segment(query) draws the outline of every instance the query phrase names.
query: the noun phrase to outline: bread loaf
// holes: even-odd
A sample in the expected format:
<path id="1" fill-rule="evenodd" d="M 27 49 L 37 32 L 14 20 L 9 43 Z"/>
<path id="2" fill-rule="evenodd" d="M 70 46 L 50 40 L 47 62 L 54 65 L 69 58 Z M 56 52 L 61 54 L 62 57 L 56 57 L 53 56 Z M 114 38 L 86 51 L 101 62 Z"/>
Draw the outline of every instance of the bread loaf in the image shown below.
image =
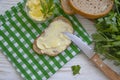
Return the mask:
<path id="1" fill-rule="evenodd" d="M 62 9 L 63 9 L 65 13 L 70 14 L 74 14 L 74 10 L 70 7 L 69 2 L 69 0 L 60 0 L 61 2 Z"/>
<path id="2" fill-rule="evenodd" d="M 67 39 L 69 38 L 62 33 L 64 32 L 68 32 L 73 33 L 73 30 L 72 25 L 69 20 L 62 16 L 58 16 L 60 17 L 56 17 L 49 25 L 44 31 L 41 35 L 36 38 L 33 44 L 33 50 L 39 54 L 46 54 L 50 56 L 55 56 L 62 52 L 63 51 L 70 45 L 71 41 L 72 40 Z"/>
<path id="3" fill-rule="evenodd" d="M 73 8 L 75 12 L 83 16 L 88 18 L 93 19 L 101 17 L 105 15 L 112 9 L 113 5 L 113 0 L 69 0 L 70 6 Z"/>

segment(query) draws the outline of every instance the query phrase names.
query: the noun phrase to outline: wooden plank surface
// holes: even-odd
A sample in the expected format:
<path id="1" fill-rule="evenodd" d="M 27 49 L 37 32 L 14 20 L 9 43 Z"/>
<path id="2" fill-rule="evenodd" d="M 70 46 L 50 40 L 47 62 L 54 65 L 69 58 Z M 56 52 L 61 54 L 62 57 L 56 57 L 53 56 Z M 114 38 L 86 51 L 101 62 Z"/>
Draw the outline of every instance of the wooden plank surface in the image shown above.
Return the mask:
<path id="1" fill-rule="evenodd" d="M 109 80 L 98 68 L 97 69 L 93 63 L 91 63 L 91 61 L 82 53 L 80 54 L 79 54 L 76 56 L 65 65 L 58 71 L 55 73 L 57 74 L 55 74 L 48 79 L 49 80 Z M 24 79 L 20 76 L 21 75 L 17 73 L 13 67 L 9 62 L 5 56 L 3 55 L 1 51 L 0 52 L 0 80 L 22 80 Z M 94 32 L 95 32 L 94 24 L 93 22 L 82 17 L 78 15 L 76 15 L 79 20 L 90 35 L 91 34 Z M 11 6 L 16 5 L 17 1 L 18 2 L 22 0 L 0 0 L 0 14 L 4 14 L 5 11 L 11 7 Z M 74 76 L 72 75 L 71 66 L 74 65 L 81 65 L 81 70 L 79 75 Z M 105 61 L 105 63 L 107 63 L 112 69 L 116 71 L 120 74 L 119 68 L 112 65 L 113 64 L 109 61 Z"/>

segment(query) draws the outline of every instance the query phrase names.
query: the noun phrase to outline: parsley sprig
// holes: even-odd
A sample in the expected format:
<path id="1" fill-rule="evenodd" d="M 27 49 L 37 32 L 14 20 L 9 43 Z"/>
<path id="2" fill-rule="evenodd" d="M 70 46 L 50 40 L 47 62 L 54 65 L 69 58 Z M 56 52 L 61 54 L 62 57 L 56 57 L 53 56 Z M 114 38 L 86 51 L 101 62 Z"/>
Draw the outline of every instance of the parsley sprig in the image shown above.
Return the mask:
<path id="1" fill-rule="evenodd" d="M 44 15 L 44 18 L 48 18 L 49 16 L 53 14 L 55 8 L 54 1 L 52 0 L 40 0 L 41 10 L 41 11 Z"/>
<path id="2" fill-rule="evenodd" d="M 112 11 L 107 15 L 104 17 L 100 18 L 96 20 L 96 25 L 97 33 L 96 33 L 92 35 L 93 39 L 93 40 L 95 43 L 95 51 L 98 53 L 100 53 L 106 57 L 104 58 L 107 58 L 111 60 L 116 61 L 114 62 L 118 65 L 120 65 L 120 0 L 114 0 L 114 7 Z"/>

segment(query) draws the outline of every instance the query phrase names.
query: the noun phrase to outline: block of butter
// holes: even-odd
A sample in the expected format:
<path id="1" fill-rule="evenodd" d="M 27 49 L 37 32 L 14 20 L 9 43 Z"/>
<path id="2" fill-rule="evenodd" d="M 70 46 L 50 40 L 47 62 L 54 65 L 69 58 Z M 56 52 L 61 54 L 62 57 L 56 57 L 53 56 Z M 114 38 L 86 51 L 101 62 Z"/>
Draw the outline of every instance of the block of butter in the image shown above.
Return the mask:
<path id="1" fill-rule="evenodd" d="M 54 56 L 65 50 L 69 44 L 72 42 L 68 39 L 69 38 L 62 33 L 64 32 L 68 32 L 73 33 L 73 29 L 71 23 L 65 18 L 61 16 L 56 18 L 49 24 L 48 28 L 46 28 L 42 34 L 36 39 L 34 43 L 38 50 L 39 48 L 40 52 L 39 53 L 37 49 L 36 51 L 36 47 L 35 49 L 33 45 L 33 48 L 37 53 L 42 54 L 47 54 L 51 56 Z"/>

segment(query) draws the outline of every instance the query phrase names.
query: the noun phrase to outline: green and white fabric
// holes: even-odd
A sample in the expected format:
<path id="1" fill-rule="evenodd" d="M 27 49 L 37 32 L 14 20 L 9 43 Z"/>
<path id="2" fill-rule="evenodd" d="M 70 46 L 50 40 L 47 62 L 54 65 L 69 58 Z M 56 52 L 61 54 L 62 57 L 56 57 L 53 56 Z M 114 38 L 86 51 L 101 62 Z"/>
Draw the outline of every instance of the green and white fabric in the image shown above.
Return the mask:
<path id="1" fill-rule="evenodd" d="M 34 40 L 38 35 L 42 33 L 42 32 L 48 25 L 52 20 L 52 19 L 40 24 L 36 23 L 29 18 L 24 10 L 24 2 L 20 2 L 15 6 L 14 6 L 9 10 L 5 12 L 5 15 L 0 15 L 0 25 L 1 23 L 0 30 L 0 49 L 3 53 L 8 59 L 20 74 L 25 80 L 45 80 L 49 78 L 51 76 L 65 64 L 71 59 L 79 53 L 81 51 L 73 44 L 72 44 L 63 52 L 57 56 L 56 57 L 52 57 L 45 55 L 39 55 L 33 51 L 32 46 Z M 56 15 L 55 13 L 54 17 L 61 15 L 65 17 L 70 20 L 73 25 L 74 31 L 75 29 L 75 34 L 81 37 L 85 42 L 90 43 L 91 41 L 91 40 L 88 35 L 82 27 L 82 26 L 74 15 L 69 15 L 65 14 L 61 8 L 59 3 L 56 4 L 58 12 Z"/>

